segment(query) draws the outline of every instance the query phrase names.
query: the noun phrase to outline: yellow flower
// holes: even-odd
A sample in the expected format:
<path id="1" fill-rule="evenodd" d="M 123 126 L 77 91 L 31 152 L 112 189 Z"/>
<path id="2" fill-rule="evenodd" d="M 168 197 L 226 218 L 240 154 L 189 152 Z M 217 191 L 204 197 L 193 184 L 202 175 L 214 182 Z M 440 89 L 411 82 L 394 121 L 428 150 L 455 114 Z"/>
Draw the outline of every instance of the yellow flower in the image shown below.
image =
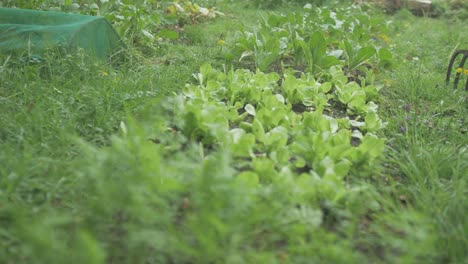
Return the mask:
<path id="1" fill-rule="evenodd" d="M 217 42 L 217 45 L 222 46 L 226 43 L 225 42 L 223 39 L 219 39 Z"/>
<path id="2" fill-rule="evenodd" d="M 388 36 L 384 34 L 380 34 L 379 36 L 385 43 L 389 44 L 389 43 L 391 40 Z"/>
<path id="3" fill-rule="evenodd" d="M 463 72 L 463 68 L 457 68 L 456 71 L 456 73 L 462 73 Z"/>
<path id="4" fill-rule="evenodd" d="M 466 69 L 464 69 L 464 75 L 468 75 L 468 68 Z"/>

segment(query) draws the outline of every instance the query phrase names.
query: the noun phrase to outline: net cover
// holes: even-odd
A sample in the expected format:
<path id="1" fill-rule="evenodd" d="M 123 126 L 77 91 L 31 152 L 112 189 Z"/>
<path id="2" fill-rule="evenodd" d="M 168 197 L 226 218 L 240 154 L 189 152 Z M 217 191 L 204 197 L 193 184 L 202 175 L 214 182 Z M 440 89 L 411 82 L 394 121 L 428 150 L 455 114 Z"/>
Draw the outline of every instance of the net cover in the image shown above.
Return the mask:
<path id="1" fill-rule="evenodd" d="M 56 12 L 31 10 L 11 8 L 0 8 L 0 53 L 7 54 L 40 55 L 49 50 L 53 49 L 68 52 L 72 52 L 81 48 L 87 53 L 100 59 L 106 59 L 124 47 L 119 36 L 108 21 L 105 18 L 85 15 Z"/>

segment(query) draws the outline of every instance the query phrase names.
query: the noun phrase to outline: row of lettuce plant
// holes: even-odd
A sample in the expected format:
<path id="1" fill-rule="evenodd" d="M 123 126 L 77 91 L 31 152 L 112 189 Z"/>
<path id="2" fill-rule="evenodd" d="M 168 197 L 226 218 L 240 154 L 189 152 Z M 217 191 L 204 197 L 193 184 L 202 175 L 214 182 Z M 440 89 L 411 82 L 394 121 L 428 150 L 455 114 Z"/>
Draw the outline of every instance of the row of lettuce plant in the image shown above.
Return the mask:
<path id="1" fill-rule="evenodd" d="M 350 174 L 366 175 L 371 173 L 384 149 L 384 141 L 375 134 L 386 125 L 378 116 L 376 102 L 380 87 L 375 84 L 374 67 L 391 64 L 391 53 L 385 46 L 388 40 L 385 36 L 386 24 L 383 20 L 374 18 L 356 7 L 338 8 L 305 6 L 304 11 L 283 15 L 273 14 L 263 19 L 255 33 L 240 30 L 234 44 L 228 45 L 227 58 L 239 57 L 241 61 L 254 63 L 257 72 L 247 70 L 217 71 L 207 64 L 201 67 L 200 73 L 194 75 L 198 81 L 197 85 L 188 84 L 174 102 L 174 129 L 190 140 L 201 143 L 207 148 L 228 148 L 237 160 L 236 167 L 242 178 L 249 176 L 257 185 L 273 175 L 267 172 L 315 175 L 317 178 L 344 186 L 342 180 Z M 363 71 L 360 76 L 353 76 L 353 71 Z M 273 67 L 273 72 L 264 73 Z"/>
<path id="2" fill-rule="evenodd" d="M 349 82 L 342 69 L 338 66 L 331 67 L 327 82 L 320 83 L 311 74 L 303 74 L 298 79 L 292 70 L 286 72 L 282 78 L 276 73 L 252 72 L 248 70 L 233 70 L 226 73 L 214 69 L 208 65 L 204 65 L 196 76 L 199 84 L 188 84 L 179 96 L 173 98 L 171 105 L 173 118 L 172 129 L 190 141 L 201 143 L 206 150 L 220 149 L 229 149 L 232 155 L 239 179 L 255 185 L 270 182 L 284 173 L 306 177 L 312 177 L 324 184 L 324 188 L 333 194 L 339 193 L 345 187 L 343 179 L 348 176 L 370 175 L 376 167 L 377 161 L 381 156 L 384 148 L 384 140 L 375 134 L 386 125 L 378 116 L 376 104 L 371 100 L 377 97 L 377 87 L 372 84 L 359 85 L 355 82 Z"/>
<path id="3" fill-rule="evenodd" d="M 306 4 L 303 11 L 284 14 L 271 14 L 262 19 L 259 25 L 252 30 L 241 29 L 237 34 L 233 42 L 226 44 L 226 60 L 231 61 L 237 61 L 244 65 L 258 68 L 263 71 L 276 70 L 283 64 L 299 70 L 319 74 L 333 66 L 341 65 L 350 76 L 358 76 L 367 69 L 390 65 L 392 61 L 392 55 L 387 47 L 389 39 L 385 34 L 387 30 L 387 23 L 379 16 L 371 16 L 356 6 L 331 8 L 326 6 L 320 7 L 315 7 Z"/>

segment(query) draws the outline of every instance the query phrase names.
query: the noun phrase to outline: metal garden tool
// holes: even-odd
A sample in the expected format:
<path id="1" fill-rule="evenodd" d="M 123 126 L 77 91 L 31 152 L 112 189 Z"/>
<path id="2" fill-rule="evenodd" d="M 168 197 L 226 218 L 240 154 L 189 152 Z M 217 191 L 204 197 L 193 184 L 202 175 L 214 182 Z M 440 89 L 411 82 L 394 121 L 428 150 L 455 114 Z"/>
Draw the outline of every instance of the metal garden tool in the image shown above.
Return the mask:
<path id="1" fill-rule="evenodd" d="M 462 57 L 459 64 L 455 71 L 456 71 L 456 73 L 454 81 L 454 88 L 456 89 L 460 80 L 461 74 L 468 75 L 468 68 L 464 69 L 464 65 L 468 57 L 468 50 L 456 50 L 453 54 L 450 60 L 448 67 L 446 78 L 446 83 L 449 84 L 452 69 L 456 59 L 462 53 Z M 465 90 L 468 91 L 468 77 L 465 86 Z"/>

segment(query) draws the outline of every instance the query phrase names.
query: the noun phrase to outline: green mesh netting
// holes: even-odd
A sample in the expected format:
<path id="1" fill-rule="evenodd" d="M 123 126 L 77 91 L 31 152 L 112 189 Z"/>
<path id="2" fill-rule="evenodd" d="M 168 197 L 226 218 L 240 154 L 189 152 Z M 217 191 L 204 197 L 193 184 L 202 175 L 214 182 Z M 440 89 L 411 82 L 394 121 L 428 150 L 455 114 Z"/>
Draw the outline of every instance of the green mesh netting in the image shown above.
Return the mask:
<path id="1" fill-rule="evenodd" d="M 63 50 L 67 52 L 71 52 L 81 48 L 87 53 L 101 59 L 105 59 L 117 52 L 123 47 L 122 43 L 118 35 L 106 19 L 99 17 L 65 13 L 6 8 L 0 8 L 0 53 L 15 54 L 42 55 L 45 51 L 52 49 Z"/>

